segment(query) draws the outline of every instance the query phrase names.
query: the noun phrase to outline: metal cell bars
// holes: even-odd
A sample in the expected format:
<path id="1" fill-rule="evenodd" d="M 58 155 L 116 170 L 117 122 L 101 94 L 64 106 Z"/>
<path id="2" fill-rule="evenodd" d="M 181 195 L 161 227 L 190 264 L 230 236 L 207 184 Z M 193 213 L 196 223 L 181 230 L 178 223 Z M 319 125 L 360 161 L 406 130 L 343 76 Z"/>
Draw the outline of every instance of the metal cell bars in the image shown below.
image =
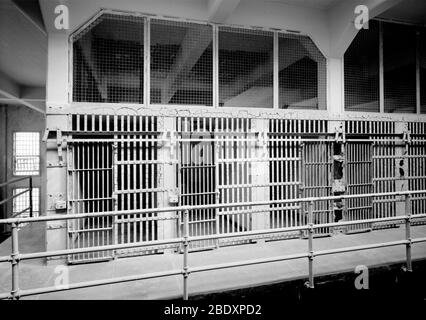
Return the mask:
<path id="1" fill-rule="evenodd" d="M 176 127 L 181 139 L 179 147 L 178 182 L 180 193 L 180 205 L 198 205 L 215 204 L 217 196 L 217 182 L 216 178 L 217 164 L 217 154 L 214 141 L 215 123 L 215 118 L 186 117 L 176 118 L 177 123 Z M 199 236 L 217 234 L 217 209 L 211 209 L 196 209 L 188 211 L 188 232 L 189 236 Z M 192 241 L 188 246 L 191 251 L 216 247 L 217 243 L 215 240 L 205 240 L 201 241 Z M 183 225 L 179 225 L 179 234 L 183 233 Z"/>
<path id="2" fill-rule="evenodd" d="M 392 192 L 396 190 L 396 176 L 395 171 L 396 167 L 395 162 L 397 158 L 396 153 L 397 143 L 392 141 L 396 139 L 395 135 L 395 122 L 385 121 L 365 121 L 349 120 L 345 122 L 345 133 L 348 138 L 357 139 L 370 139 L 372 146 L 371 154 L 372 162 L 372 171 L 371 180 L 373 191 L 377 193 L 384 192 Z M 395 216 L 396 212 L 396 197 L 372 197 L 373 215 L 378 218 Z M 372 228 L 378 228 L 394 226 L 395 225 L 387 223 L 377 223 L 373 224 Z M 353 172 L 347 172 L 347 177 L 348 181 L 356 181 L 353 175 L 361 173 L 353 170 Z M 358 205 L 349 201 L 347 209 L 351 210 Z M 363 193 L 362 190 L 355 190 L 355 188 L 351 188 L 352 192 L 356 192 Z M 363 180 L 368 184 L 366 175 Z M 365 203 L 369 203 L 369 200 L 365 199 Z M 352 143 L 361 144 L 361 142 L 354 142 Z M 364 161 L 368 161 L 366 157 Z"/>
<path id="3" fill-rule="evenodd" d="M 273 108 L 273 33 L 259 30 L 253 30 L 225 27 L 219 27 L 219 106 L 230 107 L 244 107 Z"/>
<path id="4" fill-rule="evenodd" d="M 298 133 L 304 133 L 317 135 L 327 130 L 327 125 L 325 120 L 299 120 L 271 119 L 269 122 L 268 143 L 269 157 L 269 185 L 270 200 L 291 199 L 300 198 L 302 190 L 302 181 L 303 141 L 301 137 Z M 302 214 L 300 204 L 295 203 L 286 205 L 270 205 L 270 211 L 269 224 L 270 228 L 277 228 L 297 226 L 303 225 L 305 221 Z M 293 233 L 286 233 L 280 236 L 286 238 L 300 236 L 298 231 Z"/>
<path id="5" fill-rule="evenodd" d="M 346 194 L 350 195 L 355 194 L 365 194 L 373 192 L 373 184 L 372 180 L 373 174 L 373 162 L 372 158 L 373 148 L 373 144 L 368 142 L 348 142 L 345 147 L 346 165 L 345 173 L 347 190 Z M 366 197 L 364 198 L 353 198 L 345 200 L 345 214 L 344 219 L 348 221 L 369 219 L 373 217 L 373 212 L 372 197 Z M 346 227 L 346 233 L 366 231 L 372 229 L 371 224 L 361 224 L 357 225 L 351 225 Z"/>
<path id="6" fill-rule="evenodd" d="M 413 137 L 411 138 L 411 142 L 408 146 L 408 170 L 407 175 L 409 190 L 422 190 L 426 189 L 426 145 L 424 141 L 426 134 L 426 123 L 416 122 L 408 122 L 408 128 Z M 411 212 L 413 215 L 425 213 L 426 211 L 426 194 L 413 194 L 411 200 Z M 415 224 L 420 223 L 417 220 Z"/>
<path id="7" fill-rule="evenodd" d="M 306 36 L 294 35 L 279 33 L 278 61 L 279 83 L 279 109 L 326 109 L 327 73 L 326 59 L 318 49 L 311 39 Z"/>
<path id="8" fill-rule="evenodd" d="M 369 29 L 361 29 L 357 34 L 355 38 L 345 53 L 344 58 L 344 73 L 345 105 L 345 110 L 350 111 L 358 111 L 379 112 L 379 22 L 370 19 L 369 24 Z"/>
<path id="9" fill-rule="evenodd" d="M 302 197 L 311 197 L 332 196 L 333 170 L 333 158 L 332 160 L 333 145 L 331 139 L 330 142 L 326 141 L 303 141 L 302 180 Z M 313 224 L 321 224 L 333 222 L 333 202 L 329 200 L 322 200 L 314 203 L 313 208 Z M 315 229 L 315 236 L 321 236 L 330 235 L 332 230 L 328 227 Z M 304 224 L 308 224 L 308 205 L 306 202 L 302 208 Z"/>
<path id="10" fill-rule="evenodd" d="M 216 176 L 217 182 L 218 204 L 227 203 L 248 202 L 252 201 L 255 193 L 260 192 L 267 186 L 263 184 L 256 184 L 255 179 L 257 172 L 253 172 L 254 166 L 253 161 L 257 161 L 256 154 L 256 142 L 252 140 L 254 135 L 250 134 L 252 127 L 251 119 L 245 118 L 216 118 L 216 125 L 215 136 L 217 140 L 216 148 L 217 156 L 217 171 Z M 263 215 L 264 211 L 254 212 L 252 206 L 245 206 L 243 207 L 232 207 L 217 209 L 218 219 L 217 224 L 219 233 L 226 234 L 253 230 L 253 215 Z M 232 238 L 220 240 L 220 245 L 230 245 L 244 243 L 251 241 L 243 238 Z"/>
<path id="11" fill-rule="evenodd" d="M 38 175 L 40 167 L 40 132 L 15 132 L 13 135 L 13 174 L 17 176 L 26 175 Z"/>
<path id="12" fill-rule="evenodd" d="M 68 162 L 67 160 L 68 182 L 68 213 L 73 214 L 109 211 L 113 210 L 112 185 L 112 142 L 100 142 L 92 141 L 89 137 L 78 142 L 68 142 L 67 146 Z M 67 221 L 68 238 L 67 245 L 69 249 L 85 248 L 113 244 L 112 233 L 113 226 L 111 217 L 98 217 L 94 218 L 86 218 L 71 220 Z M 76 254 L 68 256 L 68 262 L 75 263 L 89 261 L 104 260 L 112 258 L 112 251 L 100 251 L 98 252 Z"/>
<path id="13" fill-rule="evenodd" d="M 156 208 L 158 203 L 158 193 L 165 191 L 158 186 L 159 162 L 157 152 L 159 144 L 157 132 L 157 116 L 122 115 L 114 117 L 114 130 L 121 133 L 114 135 L 114 176 L 115 211 Z M 114 222 L 114 243 L 121 244 L 158 240 L 158 227 L 157 214 L 129 214 L 117 216 Z M 119 256 L 129 256 L 157 252 L 144 249 L 126 249 L 116 251 Z"/>
<path id="14" fill-rule="evenodd" d="M 144 18 L 122 14 L 104 13 L 78 33 L 72 36 L 73 52 L 73 102 L 100 102 L 123 103 L 143 103 L 144 93 Z"/>
<path id="15" fill-rule="evenodd" d="M 151 54 L 150 74 L 151 80 L 151 103 L 164 104 L 175 104 L 196 105 L 213 106 L 213 53 L 212 49 L 213 33 L 212 26 L 207 24 L 201 24 L 186 22 L 180 22 L 164 20 L 152 19 L 150 25 L 151 34 L 150 37 L 151 46 L 150 50 Z"/>

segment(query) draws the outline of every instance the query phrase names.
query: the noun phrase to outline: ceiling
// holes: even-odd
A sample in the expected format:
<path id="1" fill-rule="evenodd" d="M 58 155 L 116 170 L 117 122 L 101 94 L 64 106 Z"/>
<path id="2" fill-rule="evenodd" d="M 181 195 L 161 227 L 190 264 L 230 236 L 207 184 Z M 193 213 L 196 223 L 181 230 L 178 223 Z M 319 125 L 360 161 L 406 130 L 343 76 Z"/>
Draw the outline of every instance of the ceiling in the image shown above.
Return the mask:
<path id="1" fill-rule="evenodd" d="M 25 15 L 23 10 L 18 8 L 11 0 L 0 0 L 0 71 L 7 75 L 13 81 L 20 86 L 39 87 L 44 87 L 46 82 L 47 60 L 47 36 Z"/>
<path id="2" fill-rule="evenodd" d="M 394 20 L 418 24 L 422 24 L 426 25 L 426 0 L 405 0 L 400 3 L 392 8 L 388 10 L 379 16 L 381 18 Z"/>

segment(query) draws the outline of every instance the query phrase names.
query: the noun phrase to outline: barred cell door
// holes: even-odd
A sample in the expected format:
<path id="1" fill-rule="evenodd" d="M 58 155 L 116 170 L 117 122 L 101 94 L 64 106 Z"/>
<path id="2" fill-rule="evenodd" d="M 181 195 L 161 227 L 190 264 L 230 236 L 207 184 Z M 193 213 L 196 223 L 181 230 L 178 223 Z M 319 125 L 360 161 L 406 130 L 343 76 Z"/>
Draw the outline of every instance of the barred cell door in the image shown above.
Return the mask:
<path id="1" fill-rule="evenodd" d="M 150 117 L 131 115 L 112 116 L 106 115 L 74 115 L 72 121 L 74 135 L 70 136 L 68 143 L 68 213 L 73 214 L 112 211 L 120 211 L 153 208 L 157 207 L 157 201 L 158 193 L 163 191 L 158 185 L 157 173 L 160 163 L 157 158 L 157 121 L 155 117 Z M 114 244 L 126 244 L 154 240 L 158 239 L 157 221 L 154 220 L 156 214 L 124 214 L 112 217 L 85 218 L 67 221 L 68 234 L 67 247 L 71 249 L 76 248 L 86 248 Z M 114 251 L 99 251 L 91 253 L 75 254 L 68 257 L 69 263 L 76 263 L 110 259 L 116 255 L 125 256 L 152 253 L 152 251 L 141 249 L 127 249 Z"/>
<path id="2" fill-rule="evenodd" d="M 216 201 L 216 182 L 215 178 L 216 164 L 213 137 L 214 139 L 214 119 L 210 118 L 198 118 L 186 117 L 177 119 L 177 128 L 179 135 L 179 150 L 178 181 L 180 193 L 180 205 L 188 205 L 192 206 L 214 204 Z M 215 234 L 217 230 L 216 209 L 212 208 L 206 209 L 194 209 L 189 211 L 189 236 L 199 236 Z M 190 246 L 190 250 L 203 250 L 215 247 L 217 243 L 215 240 L 205 240 L 201 241 L 191 241 Z M 179 229 L 180 235 L 182 231 L 182 225 Z"/>
<path id="3" fill-rule="evenodd" d="M 73 214 L 79 214 L 109 211 L 113 210 L 112 184 L 113 185 L 112 157 L 113 151 L 112 142 L 98 142 L 88 139 L 82 138 L 77 140 L 68 142 L 67 152 L 68 182 L 68 213 Z M 67 242 L 68 249 L 75 249 L 109 245 L 113 243 L 113 225 L 111 217 L 99 217 L 95 218 L 84 218 L 67 221 L 67 229 L 68 233 Z M 108 260 L 113 257 L 112 251 L 92 252 L 69 255 L 67 260 L 71 263 L 78 263 L 90 261 Z"/>
<path id="4" fill-rule="evenodd" d="M 289 121 L 277 120 L 270 120 L 269 125 L 269 157 L 270 199 L 274 200 L 293 199 L 300 198 L 302 189 L 302 172 L 303 144 L 299 136 L 290 136 L 282 134 L 290 132 Z M 304 224 L 305 220 L 300 203 L 292 203 L 290 204 L 274 204 L 270 205 L 270 219 L 269 223 L 271 228 L 282 228 L 300 226 Z M 300 232 L 292 232 L 283 234 L 276 238 L 294 238 L 300 236 Z"/>
<path id="5" fill-rule="evenodd" d="M 373 150 L 373 193 L 379 193 L 396 192 L 396 183 L 397 179 L 396 174 L 396 164 L 397 158 L 395 150 L 396 143 L 391 141 L 392 138 L 384 136 L 386 137 L 378 137 L 374 139 Z M 396 200 L 395 196 L 373 197 L 373 210 L 375 218 L 391 217 L 396 215 Z M 377 223 L 373 224 L 373 228 L 382 228 L 396 225 L 389 222 Z"/>
<path id="6" fill-rule="evenodd" d="M 346 158 L 346 168 L 345 172 L 347 187 L 347 195 L 362 194 L 373 193 L 373 161 L 372 157 L 373 151 L 373 142 L 352 142 L 352 141 L 346 144 L 345 154 Z M 344 219 L 347 221 L 353 221 L 373 218 L 373 212 L 372 197 L 363 197 L 361 198 L 353 198 L 345 200 L 345 214 Z M 346 233 L 369 231 L 372 227 L 371 224 L 364 224 L 366 223 L 346 227 Z"/>
<path id="7" fill-rule="evenodd" d="M 333 146 L 331 141 L 314 141 L 311 140 L 303 142 L 302 181 L 303 198 L 312 197 L 323 197 L 332 195 L 333 167 L 333 160 L 332 158 Z M 313 213 L 313 223 L 318 224 L 329 223 L 333 222 L 333 202 L 330 200 L 323 200 L 314 202 Z M 331 228 L 321 228 L 315 230 L 315 236 L 325 236 L 331 234 Z M 307 205 L 309 204 L 305 203 L 303 213 L 308 211 Z M 309 219 L 305 213 L 304 218 L 305 224 Z"/>

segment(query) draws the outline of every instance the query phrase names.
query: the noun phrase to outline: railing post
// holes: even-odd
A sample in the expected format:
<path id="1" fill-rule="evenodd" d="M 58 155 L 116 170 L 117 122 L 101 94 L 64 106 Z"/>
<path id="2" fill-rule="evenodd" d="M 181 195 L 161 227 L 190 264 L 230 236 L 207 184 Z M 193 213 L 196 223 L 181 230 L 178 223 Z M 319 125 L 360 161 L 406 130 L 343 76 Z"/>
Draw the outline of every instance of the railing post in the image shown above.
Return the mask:
<path id="1" fill-rule="evenodd" d="M 308 234 L 308 250 L 309 276 L 309 280 L 308 287 L 312 289 L 314 288 L 314 271 L 313 266 L 314 262 L 313 241 L 314 234 L 313 221 L 313 213 L 314 203 L 312 200 L 310 203 L 309 201 L 308 214 L 308 227 L 309 225 Z"/>
<path id="2" fill-rule="evenodd" d="M 29 202 L 30 216 L 32 219 L 33 215 L 33 200 L 32 196 L 33 192 L 33 183 L 31 175 L 29 178 Z"/>
<path id="3" fill-rule="evenodd" d="M 410 194 L 406 194 L 405 197 L 405 213 L 406 217 L 405 221 L 406 241 L 407 239 L 406 250 L 406 256 L 407 264 L 406 269 L 409 273 L 410 272 L 412 271 L 412 267 L 411 248 L 411 203 L 410 198 L 411 198 Z"/>
<path id="4" fill-rule="evenodd" d="M 18 224 L 13 222 L 12 227 L 12 251 L 11 256 L 12 262 L 11 260 L 12 271 L 11 269 L 12 275 L 12 286 L 11 297 L 14 301 L 15 300 L 19 299 L 19 253 L 18 230 Z"/>
<path id="5" fill-rule="evenodd" d="M 188 210 L 186 210 L 182 213 L 184 214 L 183 219 L 183 244 L 184 248 L 183 257 L 183 298 L 184 300 L 188 300 L 188 274 L 189 276 L 188 269 L 188 244 L 189 246 L 188 239 L 189 226 L 188 219 Z"/>
<path id="6" fill-rule="evenodd" d="M 308 251 L 309 257 L 308 255 L 309 271 L 309 282 L 308 284 L 309 288 L 314 288 L 314 284 L 313 265 L 313 231 L 314 233 L 313 224 L 313 209 L 314 203 L 312 200 L 310 203 L 309 201 L 308 214 L 308 224 L 309 228 L 308 233 Z"/>

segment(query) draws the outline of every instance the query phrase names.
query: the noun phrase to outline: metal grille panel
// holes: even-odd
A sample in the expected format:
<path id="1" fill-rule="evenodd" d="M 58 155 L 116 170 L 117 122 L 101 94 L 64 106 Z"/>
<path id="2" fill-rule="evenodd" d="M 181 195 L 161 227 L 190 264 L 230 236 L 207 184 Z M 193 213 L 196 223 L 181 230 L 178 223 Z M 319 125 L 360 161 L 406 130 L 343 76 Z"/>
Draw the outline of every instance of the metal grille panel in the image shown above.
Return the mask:
<path id="1" fill-rule="evenodd" d="M 416 33 L 415 27 L 391 23 L 383 23 L 383 43 L 384 47 L 383 52 L 384 78 L 384 106 L 385 112 L 394 113 L 394 112 L 403 113 L 415 113 L 416 109 Z"/>
<path id="2" fill-rule="evenodd" d="M 157 184 L 158 163 L 156 154 L 157 150 L 155 138 L 157 126 L 155 117 L 133 116 L 87 115 L 72 115 L 71 120 L 72 133 L 68 146 L 68 212 L 72 214 L 79 213 L 128 210 L 150 208 L 157 208 L 157 195 L 160 190 Z M 128 214 L 114 217 L 100 217 L 68 221 L 68 248 L 82 248 L 112 244 L 122 244 L 153 240 L 158 238 L 157 221 L 153 221 L 154 215 Z M 114 253 L 109 251 L 71 255 L 68 260 L 73 263 L 108 259 L 112 258 Z M 119 256 L 152 253 L 146 250 L 122 250 L 116 252 Z"/>
<path id="3" fill-rule="evenodd" d="M 327 88 L 326 84 L 327 74 L 326 59 L 309 37 L 284 34 L 279 34 L 279 64 L 278 68 L 279 74 L 279 108 L 284 109 L 326 109 L 326 92 Z"/>
<path id="4" fill-rule="evenodd" d="M 15 132 L 13 136 L 13 174 L 18 176 L 25 175 L 38 175 L 40 167 L 40 132 Z"/>
<path id="5" fill-rule="evenodd" d="M 379 23 L 373 20 L 369 22 L 369 29 L 361 29 L 358 33 L 345 53 L 344 58 L 344 69 L 345 109 L 349 111 L 356 111 L 379 112 Z"/>
<path id="6" fill-rule="evenodd" d="M 127 103 L 143 103 L 144 81 L 144 18 L 128 15 L 107 13 L 102 15 L 80 32 L 73 36 L 73 101 L 80 102 L 104 102 Z"/>
<path id="7" fill-rule="evenodd" d="M 211 106 L 213 102 L 213 61 L 212 46 L 213 34 L 211 25 L 200 24 L 185 22 L 178 22 L 153 19 L 151 23 L 151 103 L 172 104 L 199 105 Z"/>
<path id="8" fill-rule="evenodd" d="M 426 134 L 426 123 L 416 122 L 412 122 L 408 124 L 409 130 L 413 136 L 411 143 L 408 146 L 408 173 L 407 177 L 409 180 L 409 190 L 426 190 L 426 145 L 424 141 Z M 426 194 L 415 194 L 411 200 L 411 211 L 413 215 L 426 213 Z"/>
<path id="9" fill-rule="evenodd" d="M 219 106 L 232 107 L 247 107 L 272 108 L 273 104 L 273 33 L 270 32 L 224 27 L 219 27 Z"/>

